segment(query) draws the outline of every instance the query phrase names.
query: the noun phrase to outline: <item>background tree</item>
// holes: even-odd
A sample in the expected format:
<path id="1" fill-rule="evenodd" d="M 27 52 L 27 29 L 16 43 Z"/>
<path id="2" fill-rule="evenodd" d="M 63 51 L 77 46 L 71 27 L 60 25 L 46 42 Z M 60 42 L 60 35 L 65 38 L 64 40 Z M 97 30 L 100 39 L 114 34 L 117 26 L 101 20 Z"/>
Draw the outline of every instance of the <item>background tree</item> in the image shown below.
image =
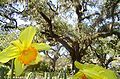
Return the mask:
<path id="1" fill-rule="evenodd" d="M 31 16 L 37 21 L 37 24 L 40 24 L 41 29 L 42 27 L 41 33 L 45 35 L 48 40 L 48 41 L 52 41 L 59 42 L 69 51 L 71 58 L 73 62 L 73 70 L 74 68 L 74 62 L 77 61 L 82 62 L 82 57 L 86 55 L 87 55 L 88 46 L 89 47 L 94 43 L 94 41 L 100 37 L 105 38 L 114 34 L 115 35 L 119 37 L 120 34 L 118 30 L 119 28 L 119 22 L 118 24 L 119 18 L 119 10 L 118 6 L 119 4 L 119 0 L 113 0 L 115 1 L 109 0 L 111 1 L 104 0 L 103 2 L 99 0 L 98 1 L 86 0 L 78 1 L 80 0 L 72 0 L 74 1 L 66 0 L 62 0 L 58 1 L 56 0 L 56 4 L 51 1 L 43 1 L 43 3 L 37 0 L 29 2 L 30 6 L 27 12 L 29 11 Z M 77 17 L 77 21 L 75 25 L 69 23 L 72 19 L 70 20 L 67 18 L 68 21 L 61 21 L 65 19 L 64 17 L 70 17 L 74 15 L 75 13 Z M 98 9 L 100 11 L 94 11 L 92 12 L 88 9 L 91 8 L 94 7 Z M 107 20 L 110 20 L 110 22 L 107 22 Z M 33 16 L 32 14 L 31 12 L 33 12 Z M 89 20 L 88 21 L 88 22 L 85 21 Z M 108 14 L 109 11 L 109 16 Z M 117 19 L 116 21 L 114 20 Z M 113 5 L 110 5 L 111 4 Z M 110 9 L 107 9 L 108 8 Z M 68 16 L 67 15 L 68 13 Z"/>

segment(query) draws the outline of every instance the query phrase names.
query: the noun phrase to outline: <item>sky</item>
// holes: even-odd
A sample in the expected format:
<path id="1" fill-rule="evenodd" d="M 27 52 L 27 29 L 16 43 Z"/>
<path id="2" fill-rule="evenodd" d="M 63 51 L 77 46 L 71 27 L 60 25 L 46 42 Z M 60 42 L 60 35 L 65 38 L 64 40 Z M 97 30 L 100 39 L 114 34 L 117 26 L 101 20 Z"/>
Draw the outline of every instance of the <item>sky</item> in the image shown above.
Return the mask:
<path id="1" fill-rule="evenodd" d="M 73 8 L 67 12 L 63 14 L 59 14 L 59 16 L 62 16 L 62 19 L 69 24 L 73 25 L 74 26 L 78 23 L 78 19 L 77 15 L 75 11 L 75 8 Z M 97 12 L 100 13 L 100 9 L 98 7 L 92 6 L 92 7 L 88 5 L 87 8 L 88 9 L 86 13 L 85 11 L 85 16 L 92 14 Z M 98 6 L 102 5 L 105 1 L 106 0 L 90 0 L 94 2 L 92 3 L 98 3 Z M 86 19 L 84 21 L 82 21 L 88 25 L 91 25 L 91 21 Z M 51 0 L 54 5 L 57 6 L 57 0 Z"/>
<path id="2" fill-rule="evenodd" d="M 15 14 L 14 17 L 17 21 L 18 22 L 18 26 L 22 24 L 26 25 L 27 23 L 29 26 L 31 22 L 28 20 L 25 21 L 21 19 L 22 15 Z M 25 3 L 26 2 L 22 3 L 16 2 L 18 3 L 14 3 L 13 6 L 21 12 L 25 9 L 26 5 L 25 7 Z"/>
<path id="3" fill-rule="evenodd" d="M 63 14 L 59 14 L 59 18 L 60 17 L 66 22 L 69 24 L 73 25 L 73 26 L 77 24 L 77 16 L 75 12 L 75 9 L 73 8 L 67 12 Z M 31 25 L 36 25 L 36 22 L 34 21 L 27 20 L 25 21 L 21 19 L 22 15 L 14 14 L 13 17 L 17 20 L 18 26 L 22 25 L 25 24 L 23 25 L 28 25 L 33 24 Z M 13 6 L 18 10 L 22 12 L 26 7 L 26 3 L 24 2 L 25 3 L 16 2 L 18 3 L 14 3 Z M 96 7 L 93 7 L 87 6 L 88 12 L 87 10 L 86 15 L 92 13 L 90 14 L 101 11 Z M 52 0 L 52 2 L 56 7 L 57 5 L 57 0 Z M 90 21 L 88 20 L 84 20 L 85 23 L 89 25 L 90 25 Z M 7 19 L 6 21 L 9 22 L 11 21 Z M 97 1 L 95 0 L 94 0 L 92 1 Z M 100 4 L 100 1 L 99 2 Z"/>

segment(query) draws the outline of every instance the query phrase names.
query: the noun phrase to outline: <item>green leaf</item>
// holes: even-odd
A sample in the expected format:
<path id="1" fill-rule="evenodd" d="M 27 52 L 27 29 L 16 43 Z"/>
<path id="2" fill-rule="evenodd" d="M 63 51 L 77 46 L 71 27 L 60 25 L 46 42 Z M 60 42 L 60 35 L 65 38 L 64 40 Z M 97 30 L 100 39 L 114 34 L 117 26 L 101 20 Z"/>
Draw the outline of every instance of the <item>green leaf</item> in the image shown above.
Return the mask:
<path id="1" fill-rule="evenodd" d="M 49 50 L 51 48 L 48 44 L 44 43 L 33 43 L 32 46 L 34 47 L 38 50 Z"/>
<path id="2" fill-rule="evenodd" d="M 15 68 L 15 74 L 16 76 L 20 76 L 24 70 L 25 69 L 24 64 L 21 63 L 18 59 L 17 57 L 14 62 Z"/>
<path id="3" fill-rule="evenodd" d="M 5 63 L 12 59 L 17 57 L 17 55 L 18 57 L 20 53 L 18 48 L 13 45 L 10 45 L 10 46 L 3 50 L 0 54 L 0 61 L 1 63 Z"/>

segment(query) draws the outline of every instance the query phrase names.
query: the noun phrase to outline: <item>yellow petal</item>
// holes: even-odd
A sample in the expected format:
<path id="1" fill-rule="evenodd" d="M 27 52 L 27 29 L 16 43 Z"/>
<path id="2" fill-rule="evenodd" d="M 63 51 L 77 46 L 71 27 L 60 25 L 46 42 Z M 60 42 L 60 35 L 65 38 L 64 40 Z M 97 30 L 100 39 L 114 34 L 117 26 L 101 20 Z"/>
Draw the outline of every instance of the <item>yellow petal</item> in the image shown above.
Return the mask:
<path id="1" fill-rule="evenodd" d="M 28 27 L 24 30 L 22 31 L 19 37 L 19 39 L 22 43 L 24 47 L 24 48 L 28 48 L 30 46 L 34 36 L 36 32 L 36 29 L 34 27 L 30 26 L 31 27 Z"/>
<path id="2" fill-rule="evenodd" d="M 24 64 L 21 63 L 18 59 L 17 57 L 14 62 L 15 68 L 15 74 L 16 76 L 20 76 L 24 70 L 25 69 Z"/>
<path id="3" fill-rule="evenodd" d="M 49 50 L 51 48 L 48 44 L 44 43 L 34 43 L 33 42 L 32 47 L 34 47 L 38 50 Z"/>
<path id="4" fill-rule="evenodd" d="M 18 47 L 20 51 L 24 50 L 22 43 L 21 44 L 20 40 L 16 40 L 11 42 L 14 46 Z"/>
<path id="5" fill-rule="evenodd" d="M 14 58 L 18 57 L 20 54 L 19 49 L 13 45 L 10 45 L 10 46 L 3 50 L 0 54 L 0 62 L 5 63 Z"/>

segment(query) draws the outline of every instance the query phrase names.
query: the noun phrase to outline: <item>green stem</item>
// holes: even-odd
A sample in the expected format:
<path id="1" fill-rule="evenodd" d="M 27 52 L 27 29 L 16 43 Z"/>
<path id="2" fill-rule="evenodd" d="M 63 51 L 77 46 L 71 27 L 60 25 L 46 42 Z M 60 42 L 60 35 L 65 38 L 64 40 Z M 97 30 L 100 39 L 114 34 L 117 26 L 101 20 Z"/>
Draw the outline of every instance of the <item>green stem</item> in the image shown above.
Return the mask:
<path id="1" fill-rule="evenodd" d="M 14 58 L 12 61 L 11 67 L 12 71 L 11 69 L 11 75 L 10 79 L 13 79 L 13 75 L 14 69 Z"/>

